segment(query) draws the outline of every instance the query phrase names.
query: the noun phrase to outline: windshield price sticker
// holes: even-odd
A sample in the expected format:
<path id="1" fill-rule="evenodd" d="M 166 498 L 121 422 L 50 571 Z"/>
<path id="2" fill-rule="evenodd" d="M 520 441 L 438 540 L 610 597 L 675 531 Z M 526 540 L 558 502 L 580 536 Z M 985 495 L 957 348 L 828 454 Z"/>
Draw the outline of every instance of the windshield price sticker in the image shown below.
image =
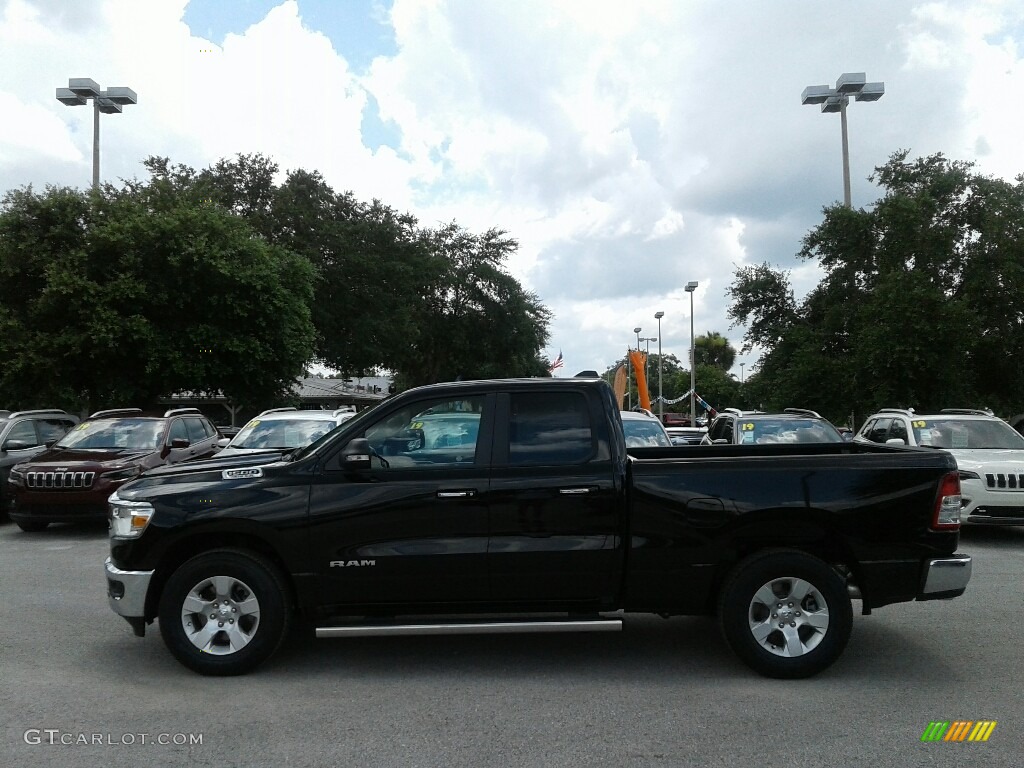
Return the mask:
<path id="1" fill-rule="evenodd" d="M 741 425 L 741 431 L 753 431 L 755 427 L 755 424 L 751 422 L 746 422 Z"/>
<path id="2" fill-rule="evenodd" d="M 927 422 L 923 420 L 917 420 L 912 422 L 912 427 L 916 429 L 921 428 L 927 428 Z"/>

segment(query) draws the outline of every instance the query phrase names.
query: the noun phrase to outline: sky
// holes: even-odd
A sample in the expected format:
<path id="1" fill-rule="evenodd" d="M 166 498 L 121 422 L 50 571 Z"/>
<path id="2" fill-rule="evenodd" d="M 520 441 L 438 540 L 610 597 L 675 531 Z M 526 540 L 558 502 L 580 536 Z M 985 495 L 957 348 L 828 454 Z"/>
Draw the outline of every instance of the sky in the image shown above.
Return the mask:
<path id="1" fill-rule="evenodd" d="M 1024 3 L 1014 0 L 820 2 L 816 0 L 613 0 L 0 0 L 0 193 L 30 185 L 88 186 L 92 171 L 91 109 L 67 108 L 54 95 L 73 76 L 134 89 L 139 102 L 101 120 L 101 179 L 145 178 L 142 160 L 155 154 L 199 169 L 239 153 L 263 153 L 287 169 L 319 170 L 333 188 L 413 214 L 425 228 L 455 222 L 474 232 L 502 228 L 520 244 L 507 268 L 554 313 L 547 357 L 564 356 L 561 376 L 611 367 L 640 336 L 686 362 L 691 335 L 718 331 L 740 349 L 744 328 L 729 325 L 727 290 L 738 268 L 765 262 L 788 271 L 798 300 L 820 280 L 817 265 L 796 259 L 803 236 L 821 222 L 823 209 L 843 197 L 840 117 L 800 103 L 806 85 L 834 85 L 840 74 L 861 72 L 886 86 L 879 102 L 851 102 L 848 114 L 853 206 L 870 208 L 882 193 L 867 177 L 901 148 L 913 158 L 934 154 L 974 162 L 981 173 L 1011 180 L 1024 171 Z M 757 349 L 737 357 L 736 378 L 756 371 Z"/>

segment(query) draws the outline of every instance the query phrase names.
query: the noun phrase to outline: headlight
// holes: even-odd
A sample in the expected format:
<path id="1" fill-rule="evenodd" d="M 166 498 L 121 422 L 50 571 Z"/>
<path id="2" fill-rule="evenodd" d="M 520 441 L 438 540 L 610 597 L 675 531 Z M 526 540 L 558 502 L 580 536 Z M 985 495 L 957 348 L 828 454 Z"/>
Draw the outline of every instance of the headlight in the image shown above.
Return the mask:
<path id="1" fill-rule="evenodd" d="M 10 482 L 19 487 L 23 487 L 25 483 L 24 473 L 16 468 L 11 468 L 8 478 Z"/>
<path id="2" fill-rule="evenodd" d="M 145 529 L 155 511 L 152 505 L 147 502 L 126 501 L 119 498 L 115 491 L 108 499 L 108 515 L 111 538 L 128 539 L 138 538 Z"/>
<path id="3" fill-rule="evenodd" d="M 974 480 L 979 480 L 981 479 L 979 474 L 973 471 L 959 470 L 959 476 L 961 480 L 971 479 Z"/>
<path id="4" fill-rule="evenodd" d="M 142 473 L 142 467 L 136 465 L 103 474 L 103 478 L 109 481 L 113 481 L 117 482 L 132 479 L 138 476 Z"/>

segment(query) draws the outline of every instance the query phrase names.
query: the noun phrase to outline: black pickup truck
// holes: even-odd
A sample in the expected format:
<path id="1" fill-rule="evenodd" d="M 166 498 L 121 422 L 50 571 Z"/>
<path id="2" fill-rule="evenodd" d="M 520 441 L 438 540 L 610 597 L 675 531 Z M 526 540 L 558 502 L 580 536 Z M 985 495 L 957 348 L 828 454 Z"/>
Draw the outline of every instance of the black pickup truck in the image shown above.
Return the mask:
<path id="1" fill-rule="evenodd" d="M 971 557 L 958 553 L 960 488 L 955 460 L 942 451 L 847 443 L 627 449 L 613 392 L 600 378 L 461 381 L 413 389 L 388 399 L 303 449 L 195 462 L 151 470 L 110 496 L 110 556 L 105 563 L 109 603 L 141 636 L 156 617 L 168 648 L 181 663 L 203 674 L 223 675 L 247 672 L 274 653 L 297 617 L 315 623 L 317 636 L 619 630 L 625 613 L 717 615 L 727 644 L 753 669 L 770 677 L 793 678 L 814 675 L 839 657 L 852 631 L 852 598 L 862 600 L 863 613 L 894 602 L 951 598 L 963 594 L 971 573 Z"/>

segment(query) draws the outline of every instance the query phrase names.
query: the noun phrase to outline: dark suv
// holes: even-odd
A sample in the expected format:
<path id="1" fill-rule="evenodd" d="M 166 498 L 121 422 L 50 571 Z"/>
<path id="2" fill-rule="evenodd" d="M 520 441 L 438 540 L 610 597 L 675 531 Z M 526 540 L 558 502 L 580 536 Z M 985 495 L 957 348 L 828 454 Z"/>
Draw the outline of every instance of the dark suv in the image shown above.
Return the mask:
<path id="1" fill-rule="evenodd" d="M 12 466 L 35 456 L 40 453 L 55 442 L 79 422 L 78 418 L 58 409 L 41 409 L 12 412 L 0 409 L 0 519 L 6 511 L 8 505 L 7 496 L 7 477 Z"/>
<path id="2" fill-rule="evenodd" d="M 814 411 L 787 407 L 782 413 L 767 413 L 756 411 L 744 411 L 728 408 L 715 417 L 703 439 L 701 444 L 741 444 L 790 443 L 842 443 L 843 438 L 833 425 Z"/>
<path id="3" fill-rule="evenodd" d="M 11 468 L 7 484 L 11 502 L 8 516 L 24 531 L 41 531 L 51 522 L 69 522 L 106 519 L 108 496 L 122 484 L 155 466 L 211 456 L 217 449 L 218 432 L 212 423 L 196 408 L 171 409 L 159 417 L 145 416 L 139 408 L 100 411 L 76 426 L 44 452 Z"/>

